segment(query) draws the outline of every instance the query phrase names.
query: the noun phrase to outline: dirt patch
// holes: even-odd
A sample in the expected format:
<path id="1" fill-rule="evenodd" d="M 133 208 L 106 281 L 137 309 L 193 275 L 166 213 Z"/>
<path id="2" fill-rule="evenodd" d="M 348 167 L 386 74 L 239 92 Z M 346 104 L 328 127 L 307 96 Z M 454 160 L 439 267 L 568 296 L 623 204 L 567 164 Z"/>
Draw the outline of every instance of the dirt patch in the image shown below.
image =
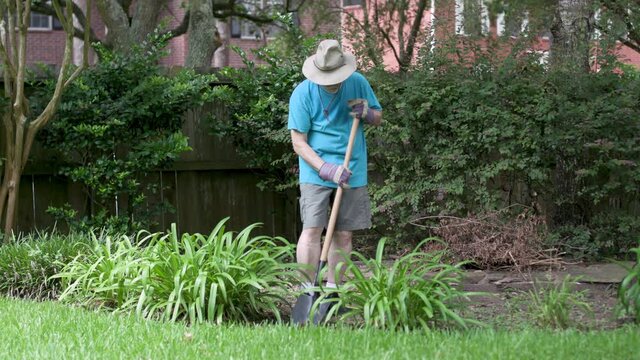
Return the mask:
<path id="1" fill-rule="evenodd" d="M 585 311 L 575 306 L 570 311 L 571 327 L 581 329 L 596 329 L 600 330 L 613 329 L 632 322 L 632 318 L 620 319 L 616 313 L 618 285 L 626 273 L 620 266 L 613 264 L 579 264 L 544 270 L 531 270 L 527 272 L 507 271 L 466 270 L 460 286 L 464 291 L 479 293 L 472 296 L 460 306 L 461 316 L 475 320 L 487 326 L 498 329 L 511 329 L 515 330 L 536 325 L 535 317 L 530 306 L 532 292 L 544 293 L 558 287 L 567 276 L 574 280 L 567 282 L 575 299 L 587 304 L 591 311 Z M 288 305 L 281 308 L 283 318 L 288 319 L 291 310 Z M 392 266 L 393 260 L 386 260 L 385 265 Z M 289 300 L 292 307 L 296 300 L 292 296 Z"/>
<path id="2" fill-rule="evenodd" d="M 461 287 L 467 291 L 483 293 L 471 297 L 463 307 L 465 317 L 478 320 L 494 328 L 515 329 L 535 324 L 536 307 L 532 305 L 532 294 L 536 293 L 544 296 L 560 286 L 563 280 L 569 275 L 572 280 L 567 283 L 571 291 L 571 297 L 581 303 L 588 304 L 590 310 L 586 311 L 577 306 L 569 306 L 572 327 L 583 329 L 613 329 L 631 321 L 631 319 L 620 319 L 616 313 L 618 284 L 625 274 L 616 267 L 606 264 L 602 265 L 574 265 L 565 268 L 546 271 L 531 271 L 526 273 L 515 271 L 471 271 L 467 272 Z"/>

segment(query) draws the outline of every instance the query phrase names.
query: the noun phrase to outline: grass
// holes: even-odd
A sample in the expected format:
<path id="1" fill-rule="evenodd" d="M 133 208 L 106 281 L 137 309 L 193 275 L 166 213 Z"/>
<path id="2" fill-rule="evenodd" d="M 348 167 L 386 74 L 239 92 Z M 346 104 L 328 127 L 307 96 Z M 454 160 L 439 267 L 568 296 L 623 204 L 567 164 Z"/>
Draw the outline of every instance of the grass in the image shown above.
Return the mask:
<path id="1" fill-rule="evenodd" d="M 163 323 L 72 308 L 53 302 L 39 303 L 1 298 L 0 303 L 0 323 L 4 324 L 0 336 L 0 354 L 7 358 L 50 359 L 88 359 L 194 359 L 198 358 L 271 359 L 421 359 L 428 358 L 465 359 L 627 359 L 637 358 L 637 350 L 640 345 L 640 332 L 637 327 L 627 327 L 607 332 L 553 331 L 529 329 L 517 332 L 477 330 L 463 332 L 395 333 L 376 330 L 352 330 L 345 328 L 314 327 L 299 329 L 290 326 L 274 325 L 241 326 L 233 325 L 218 326 L 206 324 L 189 327 L 180 323 Z"/>

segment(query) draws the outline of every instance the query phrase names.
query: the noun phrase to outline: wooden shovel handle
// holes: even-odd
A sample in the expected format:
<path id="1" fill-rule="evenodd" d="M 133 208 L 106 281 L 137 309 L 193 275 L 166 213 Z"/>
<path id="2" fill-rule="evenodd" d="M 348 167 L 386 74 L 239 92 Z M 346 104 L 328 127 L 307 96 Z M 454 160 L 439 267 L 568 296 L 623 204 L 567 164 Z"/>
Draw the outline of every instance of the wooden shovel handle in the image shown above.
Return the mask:
<path id="1" fill-rule="evenodd" d="M 334 232 L 343 192 L 343 187 L 338 186 L 332 207 L 324 243 L 323 244 L 320 260 L 322 262 L 326 262 L 328 258 L 328 255 Z M 345 169 L 349 167 L 349 164 L 360 120 L 352 112 L 353 121 L 346 151 L 343 166 Z"/>

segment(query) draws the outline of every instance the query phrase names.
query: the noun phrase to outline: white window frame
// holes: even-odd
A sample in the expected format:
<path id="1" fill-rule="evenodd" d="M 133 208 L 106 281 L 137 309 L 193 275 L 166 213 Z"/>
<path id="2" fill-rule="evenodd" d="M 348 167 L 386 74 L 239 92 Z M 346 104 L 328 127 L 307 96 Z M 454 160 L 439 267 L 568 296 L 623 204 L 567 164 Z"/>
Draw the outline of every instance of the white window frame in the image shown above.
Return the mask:
<path id="1" fill-rule="evenodd" d="M 464 0 L 456 0 L 455 5 L 455 17 L 456 35 L 467 35 L 463 30 L 464 22 L 463 16 L 464 10 Z M 488 35 L 490 28 L 490 21 L 486 4 L 482 1 L 480 4 L 481 7 L 482 35 Z M 505 34 L 506 26 L 505 15 L 504 12 L 497 15 L 497 35 L 501 36 Z M 529 19 L 529 13 L 526 12 L 522 21 L 520 32 L 523 33 L 527 31 Z"/>
<path id="2" fill-rule="evenodd" d="M 38 13 L 32 11 L 30 14 L 30 21 L 28 29 L 30 31 L 51 31 L 53 28 L 53 18 L 52 16 Z M 33 16 L 41 18 L 39 19 L 46 18 L 48 21 L 48 26 L 46 27 L 37 27 L 33 26 L 34 18 L 35 17 Z"/>
<path id="3" fill-rule="evenodd" d="M 464 20 L 463 16 L 464 12 L 464 0 L 455 0 L 455 30 L 457 35 L 468 35 L 464 30 Z M 480 1 L 482 30 L 482 35 L 486 35 L 489 33 L 490 23 L 488 14 L 488 10 L 486 6 L 483 1 Z"/>
<path id="4" fill-rule="evenodd" d="M 31 31 L 52 31 L 53 29 L 53 18 L 52 16 L 31 11 L 28 30 Z M 41 17 L 43 18 L 46 17 L 48 21 L 48 27 L 32 27 L 34 16 Z M 49 5 L 52 1 L 48 0 L 45 2 Z"/>
<path id="5" fill-rule="evenodd" d="M 270 29 L 277 29 L 277 26 L 272 24 L 260 26 L 248 20 L 241 20 L 240 25 L 240 38 L 244 40 L 250 40 L 273 39 L 280 31 L 271 32 Z M 254 0 L 252 1 L 247 1 L 244 5 L 250 13 L 254 11 L 255 2 L 257 2 L 260 9 L 273 6 L 284 5 L 284 0 Z M 265 30 L 270 32 L 265 37 Z"/>

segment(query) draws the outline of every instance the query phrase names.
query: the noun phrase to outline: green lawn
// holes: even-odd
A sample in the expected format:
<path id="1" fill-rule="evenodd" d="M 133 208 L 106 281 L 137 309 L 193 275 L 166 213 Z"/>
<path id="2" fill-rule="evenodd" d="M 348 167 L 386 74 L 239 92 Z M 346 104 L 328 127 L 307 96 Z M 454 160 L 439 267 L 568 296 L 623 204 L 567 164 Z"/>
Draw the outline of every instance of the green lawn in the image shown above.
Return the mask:
<path id="1" fill-rule="evenodd" d="M 640 329 L 631 327 L 605 332 L 580 332 L 574 331 L 558 332 L 535 330 L 516 332 L 498 332 L 487 330 L 448 333 L 436 332 L 429 334 L 399 334 L 386 332 L 327 328 L 312 328 L 298 329 L 287 326 L 223 326 L 203 325 L 190 328 L 180 324 L 166 324 L 76 309 L 52 302 L 40 303 L 4 299 L 0 299 L 0 357 L 15 359 L 124 359 L 196 359 L 200 358 L 239 359 L 416 359 L 424 358 L 449 359 L 637 359 L 640 355 Z"/>

